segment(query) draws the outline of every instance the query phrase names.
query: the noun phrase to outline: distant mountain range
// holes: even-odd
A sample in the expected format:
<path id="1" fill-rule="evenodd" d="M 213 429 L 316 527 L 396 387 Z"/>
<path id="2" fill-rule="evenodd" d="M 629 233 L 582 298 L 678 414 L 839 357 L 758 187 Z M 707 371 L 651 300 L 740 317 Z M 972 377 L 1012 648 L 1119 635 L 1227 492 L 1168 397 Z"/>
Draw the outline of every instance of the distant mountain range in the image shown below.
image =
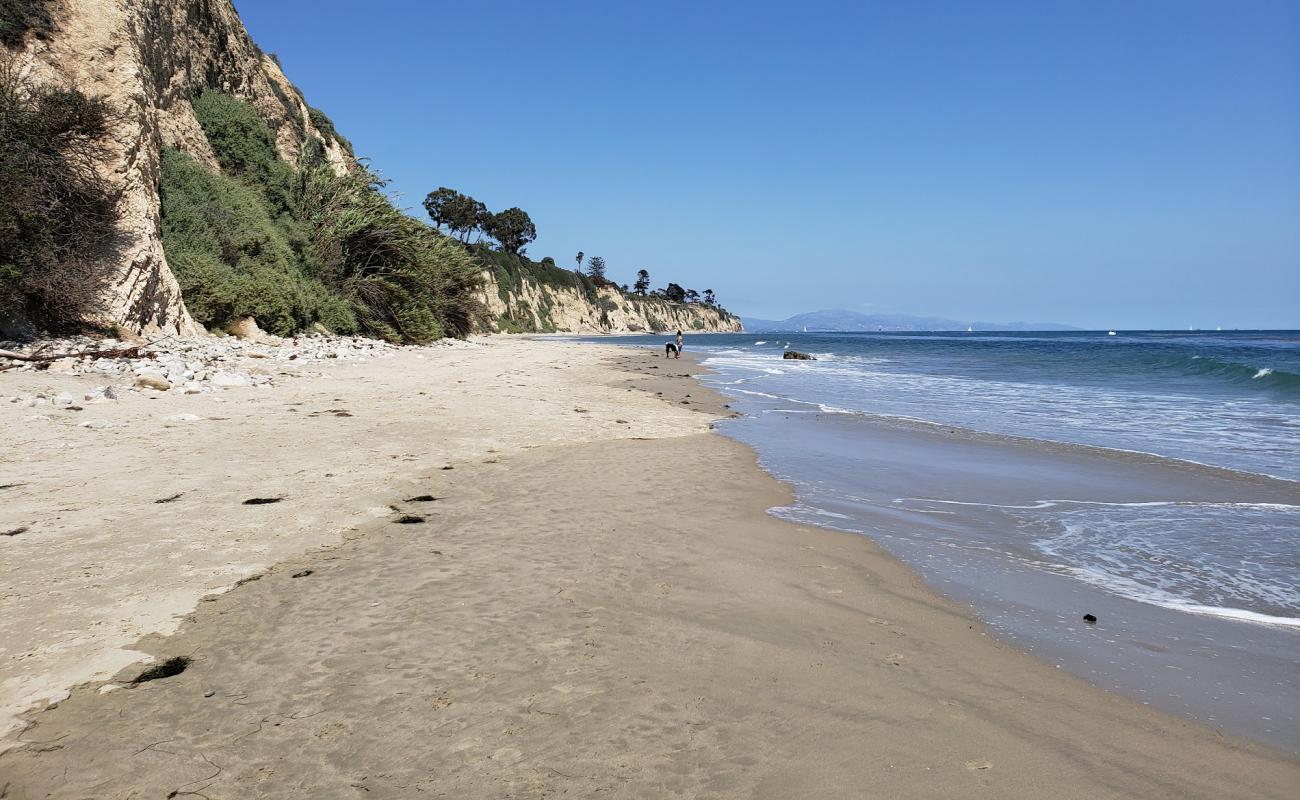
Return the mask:
<path id="1" fill-rule="evenodd" d="M 961 321 L 936 317 L 926 317 L 896 314 L 867 314 L 840 309 L 801 313 L 780 321 L 741 317 L 746 332 L 797 332 L 806 330 L 810 332 L 915 331 L 963 331 L 969 329 L 977 331 L 1053 331 L 1080 330 L 1076 327 L 1057 323 L 1037 322 L 1014 322 L 1005 324 L 973 321 Z"/>

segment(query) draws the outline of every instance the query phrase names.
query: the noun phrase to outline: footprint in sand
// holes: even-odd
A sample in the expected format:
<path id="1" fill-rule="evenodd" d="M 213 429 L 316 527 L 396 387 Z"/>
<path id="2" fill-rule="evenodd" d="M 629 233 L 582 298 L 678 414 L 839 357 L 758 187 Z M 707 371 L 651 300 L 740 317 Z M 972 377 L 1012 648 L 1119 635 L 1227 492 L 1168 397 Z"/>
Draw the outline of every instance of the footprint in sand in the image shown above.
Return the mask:
<path id="1" fill-rule="evenodd" d="M 992 768 L 993 763 L 985 760 L 970 760 L 965 762 L 966 768 L 972 770 L 987 770 Z"/>

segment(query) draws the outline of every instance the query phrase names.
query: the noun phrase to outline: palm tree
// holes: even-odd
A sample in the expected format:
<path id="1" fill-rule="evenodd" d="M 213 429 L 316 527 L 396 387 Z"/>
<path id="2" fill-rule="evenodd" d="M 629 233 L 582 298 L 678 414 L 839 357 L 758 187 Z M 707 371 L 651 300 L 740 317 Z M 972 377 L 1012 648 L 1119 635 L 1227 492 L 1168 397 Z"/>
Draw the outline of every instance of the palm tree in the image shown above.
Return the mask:
<path id="1" fill-rule="evenodd" d="M 576 255 L 575 259 L 578 265 L 577 272 L 581 273 L 582 269 L 582 265 L 585 255 L 583 251 L 578 251 Z"/>

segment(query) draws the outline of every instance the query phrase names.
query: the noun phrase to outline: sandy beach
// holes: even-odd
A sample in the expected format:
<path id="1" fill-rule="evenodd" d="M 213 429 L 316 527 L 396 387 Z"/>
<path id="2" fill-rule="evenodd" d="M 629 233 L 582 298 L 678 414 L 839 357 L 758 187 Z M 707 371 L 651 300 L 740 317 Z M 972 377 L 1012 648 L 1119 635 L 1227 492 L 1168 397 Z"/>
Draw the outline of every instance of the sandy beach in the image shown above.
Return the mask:
<path id="1" fill-rule="evenodd" d="M 26 530 L 0 539 L 0 797 L 867 797 L 1291 797 L 1300 781 L 1298 759 L 1110 694 L 999 643 L 865 537 L 785 523 L 766 512 L 791 500 L 789 490 L 759 469 L 751 450 L 709 430 L 730 409 L 696 381 L 694 363 L 626 349 L 496 337 L 459 348 L 414 348 L 277 382 L 205 395 L 149 394 L 67 412 L 0 405 L 0 531 Z M 0 374 L 0 394 L 84 389 L 86 379 L 45 373 Z M 177 674 L 137 683 L 150 658 Z M 110 425 L 80 427 L 91 416 Z"/>

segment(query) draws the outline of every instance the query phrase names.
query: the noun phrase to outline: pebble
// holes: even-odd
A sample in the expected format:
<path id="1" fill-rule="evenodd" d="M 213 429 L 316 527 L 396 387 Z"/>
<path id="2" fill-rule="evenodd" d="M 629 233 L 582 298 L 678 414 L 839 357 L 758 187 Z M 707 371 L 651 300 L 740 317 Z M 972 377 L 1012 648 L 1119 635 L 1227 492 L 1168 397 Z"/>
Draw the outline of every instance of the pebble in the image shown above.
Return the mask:
<path id="1" fill-rule="evenodd" d="M 93 358 L 80 355 L 84 352 L 128 348 L 132 343 L 81 336 L 20 343 L 0 341 L 0 349 L 29 354 L 38 350 L 61 357 L 46 363 L 25 362 L 11 370 L 16 373 L 35 373 L 44 369 L 56 374 L 98 376 L 111 380 L 120 375 L 121 386 L 107 385 L 77 391 L 88 402 L 111 401 L 138 394 L 129 387 L 189 395 L 210 395 L 227 389 L 272 387 L 281 378 L 313 374 L 309 365 L 336 359 L 355 361 L 392 357 L 399 349 L 420 351 L 477 346 L 460 340 L 443 340 L 426 346 L 404 347 L 372 339 L 315 334 L 289 339 L 270 337 L 255 342 L 222 335 L 189 339 L 169 338 L 140 346 L 140 356 L 128 358 Z M 52 405 L 62 408 L 73 405 L 78 398 L 66 391 L 56 395 L 49 390 L 3 398 L 20 406 L 34 408 Z"/>

